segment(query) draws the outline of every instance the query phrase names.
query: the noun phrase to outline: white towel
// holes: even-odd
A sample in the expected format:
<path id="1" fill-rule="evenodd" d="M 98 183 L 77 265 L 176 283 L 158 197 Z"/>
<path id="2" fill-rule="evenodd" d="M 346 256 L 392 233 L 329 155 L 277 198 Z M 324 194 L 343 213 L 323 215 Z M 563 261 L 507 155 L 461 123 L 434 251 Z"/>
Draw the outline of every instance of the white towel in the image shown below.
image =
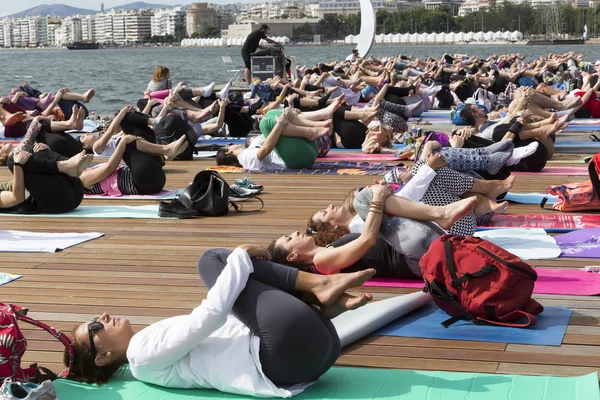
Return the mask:
<path id="1" fill-rule="evenodd" d="M 93 239 L 99 238 L 105 234 L 95 232 L 87 233 L 48 233 L 4 230 L 0 230 L 0 252 L 46 252 L 53 253 Z"/>
<path id="2" fill-rule="evenodd" d="M 561 250 L 554 239 L 550 236 L 542 228 L 511 228 L 509 229 L 499 229 L 482 231 L 476 232 L 475 236 L 487 240 L 525 260 L 544 259 L 550 259 L 557 258 L 561 255 Z"/>

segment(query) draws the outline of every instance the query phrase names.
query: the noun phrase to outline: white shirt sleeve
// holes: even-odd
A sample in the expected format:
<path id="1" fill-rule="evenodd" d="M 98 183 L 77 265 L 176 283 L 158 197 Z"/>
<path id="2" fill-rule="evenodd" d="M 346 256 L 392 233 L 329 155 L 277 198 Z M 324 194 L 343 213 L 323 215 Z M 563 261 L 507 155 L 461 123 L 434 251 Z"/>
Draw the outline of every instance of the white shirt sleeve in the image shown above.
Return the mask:
<path id="1" fill-rule="evenodd" d="M 427 165 L 423 165 L 419 170 L 416 175 L 397 192 L 396 191 L 395 196 L 418 202 L 422 199 L 428 189 L 431 182 L 436 176 L 436 172 L 432 168 Z"/>
<path id="2" fill-rule="evenodd" d="M 191 314 L 167 319 L 151 325 L 133 336 L 127 352 L 129 362 L 135 365 L 151 364 L 153 369 L 162 369 L 174 364 L 189 353 L 196 345 L 207 338 L 215 331 L 224 325 L 231 310 L 240 293 L 245 287 L 249 276 L 253 271 L 253 264 L 247 252 L 241 249 L 236 249 L 229 256 L 225 267 L 217 279 L 215 284 L 209 291 L 206 298 Z"/>
<path id="3" fill-rule="evenodd" d="M 258 148 L 254 147 L 250 147 L 242 151 L 238 156 L 238 160 L 244 169 L 251 171 L 256 171 L 262 169 L 263 165 L 261 161 L 258 157 Z"/>

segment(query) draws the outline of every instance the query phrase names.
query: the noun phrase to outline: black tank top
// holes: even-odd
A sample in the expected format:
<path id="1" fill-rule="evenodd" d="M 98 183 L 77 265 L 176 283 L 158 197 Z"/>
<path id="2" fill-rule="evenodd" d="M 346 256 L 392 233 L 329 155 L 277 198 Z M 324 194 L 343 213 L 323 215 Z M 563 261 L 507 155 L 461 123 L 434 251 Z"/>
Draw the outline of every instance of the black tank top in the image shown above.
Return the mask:
<path id="1" fill-rule="evenodd" d="M 339 272 L 347 273 L 359 271 L 369 268 L 374 268 L 378 271 L 375 276 L 381 278 L 412 279 L 422 279 L 414 274 L 408 267 L 404 256 L 396 251 L 382 238 L 378 238 L 376 244 L 357 262 L 351 266 L 343 269 Z M 340 247 L 357 239 L 361 235 L 352 233 L 344 236 L 332 242 L 329 246 L 336 247 Z"/>

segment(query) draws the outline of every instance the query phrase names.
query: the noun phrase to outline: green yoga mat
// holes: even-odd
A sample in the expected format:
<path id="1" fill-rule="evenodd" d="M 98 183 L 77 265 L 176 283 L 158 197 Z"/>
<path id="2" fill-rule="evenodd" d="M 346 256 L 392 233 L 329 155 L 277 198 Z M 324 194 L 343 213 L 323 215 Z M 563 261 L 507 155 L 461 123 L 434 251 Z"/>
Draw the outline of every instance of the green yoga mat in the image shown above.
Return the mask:
<path id="1" fill-rule="evenodd" d="M 303 393 L 293 398 L 299 400 L 343 400 L 393 400 L 529 400 L 596 400 L 600 398 L 597 372 L 581 377 L 565 378 L 536 376 L 498 375 L 470 373 L 435 372 L 354 368 L 333 368 Z M 215 390 L 179 390 L 162 388 L 135 381 L 128 370 L 123 374 L 115 378 L 108 384 L 101 387 L 62 380 L 58 380 L 54 382 L 59 399 L 106 400 L 159 400 L 252 399 L 248 397 L 222 393 Z"/>
<path id="2" fill-rule="evenodd" d="M 65 218 L 124 218 L 151 219 L 160 218 L 158 215 L 158 204 L 156 205 L 130 206 L 116 205 L 101 205 L 95 206 L 85 205 L 81 205 L 76 209 L 68 213 L 56 214 L 0 214 L 0 216 L 17 217 L 36 217 Z"/>

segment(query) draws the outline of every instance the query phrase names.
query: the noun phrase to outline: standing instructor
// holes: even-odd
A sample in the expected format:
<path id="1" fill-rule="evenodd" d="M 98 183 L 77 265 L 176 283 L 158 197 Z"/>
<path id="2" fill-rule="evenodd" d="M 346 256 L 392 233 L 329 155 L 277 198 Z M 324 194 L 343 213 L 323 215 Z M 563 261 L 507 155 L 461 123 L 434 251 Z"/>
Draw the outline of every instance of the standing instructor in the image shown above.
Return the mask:
<path id="1" fill-rule="evenodd" d="M 256 30 L 249 34 L 245 41 L 241 51 L 242 57 L 244 61 L 245 67 L 245 81 L 249 84 L 251 80 L 251 59 L 250 55 L 255 52 L 258 48 L 265 49 L 266 47 L 260 45 L 261 38 L 269 43 L 283 47 L 281 44 L 265 36 L 270 33 L 270 29 L 268 25 L 262 24 L 259 29 Z"/>

